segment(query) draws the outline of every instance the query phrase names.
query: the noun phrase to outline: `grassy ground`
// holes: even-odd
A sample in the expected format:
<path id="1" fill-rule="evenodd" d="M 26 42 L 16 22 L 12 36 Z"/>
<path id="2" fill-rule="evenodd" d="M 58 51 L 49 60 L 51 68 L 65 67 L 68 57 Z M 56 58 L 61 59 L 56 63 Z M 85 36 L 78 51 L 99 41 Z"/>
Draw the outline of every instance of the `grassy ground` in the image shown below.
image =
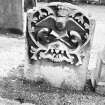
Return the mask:
<path id="1" fill-rule="evenodd" d="M 6 99 L 0 99 L 0 105 L 18 105 L 26 103 L 31 103 L 37 105 L 104 105 L 105 103 L 105 96 L 104 98 L 105 92 L 105 88 L 103 87 L 97 87 L 97 89 L 98 93 L 102 92 L 103 95 L 100 95 L 96 93 L 91 92 L 87 89 L 88 90 L 84 92 L 78 91 L 71 91 L 67 89 L 60 89 L 52 87 L 50 85 L 43 81 L 39 83 L 35 83 L 31 81 L 25 80 L 19 78 L 22 78 L 23 71 L 24 65 L 23 67 L 24 62 L 25 48 L 25 42 L 24 38 L 9 38 L 5 35 L 1 37 L 0 38 L 0 78 L 1 76 L 0 83 L 0 96 Z M 97 48 L 98 51 L 102 51 L 105 43 L 104 41 L 105 33 L 104 29 L 105 25 L 105 19 L 104 21 L 105 13 L 105 6 L 98 6 L 82 5 L 78 5 L 83 8 L 84 8 L 88 11 L 91 12 L 94 17 L 95 17 L 97 25 L 96 26 L 94 41 L 94 48 Z M 13 101 L 9 101 L 11 100 L 14 100 L 19 101 L 17 102 Z M 103 79 L 105 79 L 104 75 L 103 74 Z M 6 100 L 7 99 L 9 99 L 10 99 L 10 100 Z M 28 105 L 30 104 L 25 104 Z"/>

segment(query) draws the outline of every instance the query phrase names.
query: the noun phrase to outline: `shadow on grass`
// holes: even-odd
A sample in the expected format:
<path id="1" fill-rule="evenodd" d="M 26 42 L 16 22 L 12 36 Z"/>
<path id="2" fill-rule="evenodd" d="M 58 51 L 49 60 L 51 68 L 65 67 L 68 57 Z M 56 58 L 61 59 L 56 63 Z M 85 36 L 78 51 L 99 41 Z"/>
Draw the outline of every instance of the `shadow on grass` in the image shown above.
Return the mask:
<path id="1" fill-rule="evenodd" d="M 104 95 L 100 95 L 96 93 L 91 91 L 89 88 L 84 91 L 77 91 L 77 90 L 66 87 L 58 88 L 52 86 L 44 80 L 43 79 L 39 81 L 36 82 L 34 81 L 27 80 L 21 76 L 20 77 L 14 76 L 10 76 L 6 78 L 1 78 L 0 81 L 0 96 L 3 98 L 7 98 L 7 99 L 19 101 L 21 103 L 32 103 L 36 105 L 72 105 L 73 104 L 77 105 L 81 105 L 81 101 L 85 105 L 86 102 L 92 104 L 94 102 L 96 103 L 101 100 L 105 100 L 105 99 Z M 22 69 L 25 67 L 21 66 L 18 69 L 24 70 Z"/>

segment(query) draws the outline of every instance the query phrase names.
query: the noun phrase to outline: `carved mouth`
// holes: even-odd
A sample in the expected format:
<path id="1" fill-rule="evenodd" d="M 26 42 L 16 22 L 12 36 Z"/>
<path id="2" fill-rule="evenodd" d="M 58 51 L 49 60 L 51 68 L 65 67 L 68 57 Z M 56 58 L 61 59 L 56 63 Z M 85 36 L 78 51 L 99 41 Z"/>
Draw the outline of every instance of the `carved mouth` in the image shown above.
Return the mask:
<path id="1" fill-rule="evenodd" d="M 74 63 L 74 57 L 73 56 L 69 56 L 71 55 L 69 54 L 64 50 L 52 49 L 50 49 L 46 52 L 40 52 L 39 57 L 39 59 L 48 59 L 52 61 L 53 62 L 57 63 L 66 62 L 72 64 Z"/>
<path id="2" fill-rule="evenodd" d="M 43 51 L 41 47 L 41 49 L 37 49 L 37 52 L 35 48 L 31 46 L 31 53 L 34 55 L 30 58 L 36 60 L 42 60 L 46 61 L 47 59 L 48 62 L 59 63 L 65 63 L 74 65 L 78 66 L 82 64 L 81 54 L 80 56 L 79 53 L 70 52 L 72 53 L 69 52 L 69 51 L 58 49 L 50 48 L 47 50 L 48 49 L 43 49 Z"/>

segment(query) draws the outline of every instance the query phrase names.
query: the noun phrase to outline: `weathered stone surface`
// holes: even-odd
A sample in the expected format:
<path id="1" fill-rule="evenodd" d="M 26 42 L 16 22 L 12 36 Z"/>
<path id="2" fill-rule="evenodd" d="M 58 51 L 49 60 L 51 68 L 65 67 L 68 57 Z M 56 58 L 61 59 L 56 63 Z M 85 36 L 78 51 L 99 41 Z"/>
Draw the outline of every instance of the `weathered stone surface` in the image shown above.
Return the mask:
<path id="1" fill-rule="evenodd" d="M 88 69 L 87 70 L 89 60 L 90 50 L 95 24 L 95 20 L 87 15 L 89 14 L 85 12 L 79 8 L 71 4 L 67 3 L 59 3 L 55 2 L 57 3 L 46 4 L 46 5 L 42 7 L 40 6 L 29 10 L 27 16 L 27 20 L 26 41 L 27 51 L 26 55 L 27 59 L 26 58 L 27 62 L 26 66 L 29 67 L 25 69 L 24 73 L 26 78 L 28 79 L 37 81 L 38 79 L 42 78 L 51 83 L 53 86 L 60 87 L 67 85 L 73 87 L 77 89 L 83 89 L 84 85 L 86 81 Z"/>

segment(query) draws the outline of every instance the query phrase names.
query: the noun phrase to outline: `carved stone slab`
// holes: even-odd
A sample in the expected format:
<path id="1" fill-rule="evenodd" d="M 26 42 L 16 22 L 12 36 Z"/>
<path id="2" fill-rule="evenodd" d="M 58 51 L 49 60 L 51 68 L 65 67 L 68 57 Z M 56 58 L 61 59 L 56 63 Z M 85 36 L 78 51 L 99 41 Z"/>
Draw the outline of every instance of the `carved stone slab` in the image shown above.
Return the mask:
<path id="1" fill-rule="evenodd" d="M 26 48 L 27 55 L 26 53 L 27 61 L 27 69 L 25 69 L 25 77 L 28 79 L 34 80 L 36 81 L 42 78 L 53 85 L 54 86 L 58 87 L 65 86 L 69 86 L 78 89 L 82 89 L 84 86 L 86 81 L 87 75 L 88 70 L 87 70 L 90 53 L 91 45 L 92 40 L 94 31 L 95 21 L 90 17 L 84 11 L 77 7 L 73 5 L 68 3 L 63 3 L 57 2 L 55 3 L 51 3 L 30 9 L 27 14 L 27 19 L 26 40 L 26 44 L 27 50 Z"/>

